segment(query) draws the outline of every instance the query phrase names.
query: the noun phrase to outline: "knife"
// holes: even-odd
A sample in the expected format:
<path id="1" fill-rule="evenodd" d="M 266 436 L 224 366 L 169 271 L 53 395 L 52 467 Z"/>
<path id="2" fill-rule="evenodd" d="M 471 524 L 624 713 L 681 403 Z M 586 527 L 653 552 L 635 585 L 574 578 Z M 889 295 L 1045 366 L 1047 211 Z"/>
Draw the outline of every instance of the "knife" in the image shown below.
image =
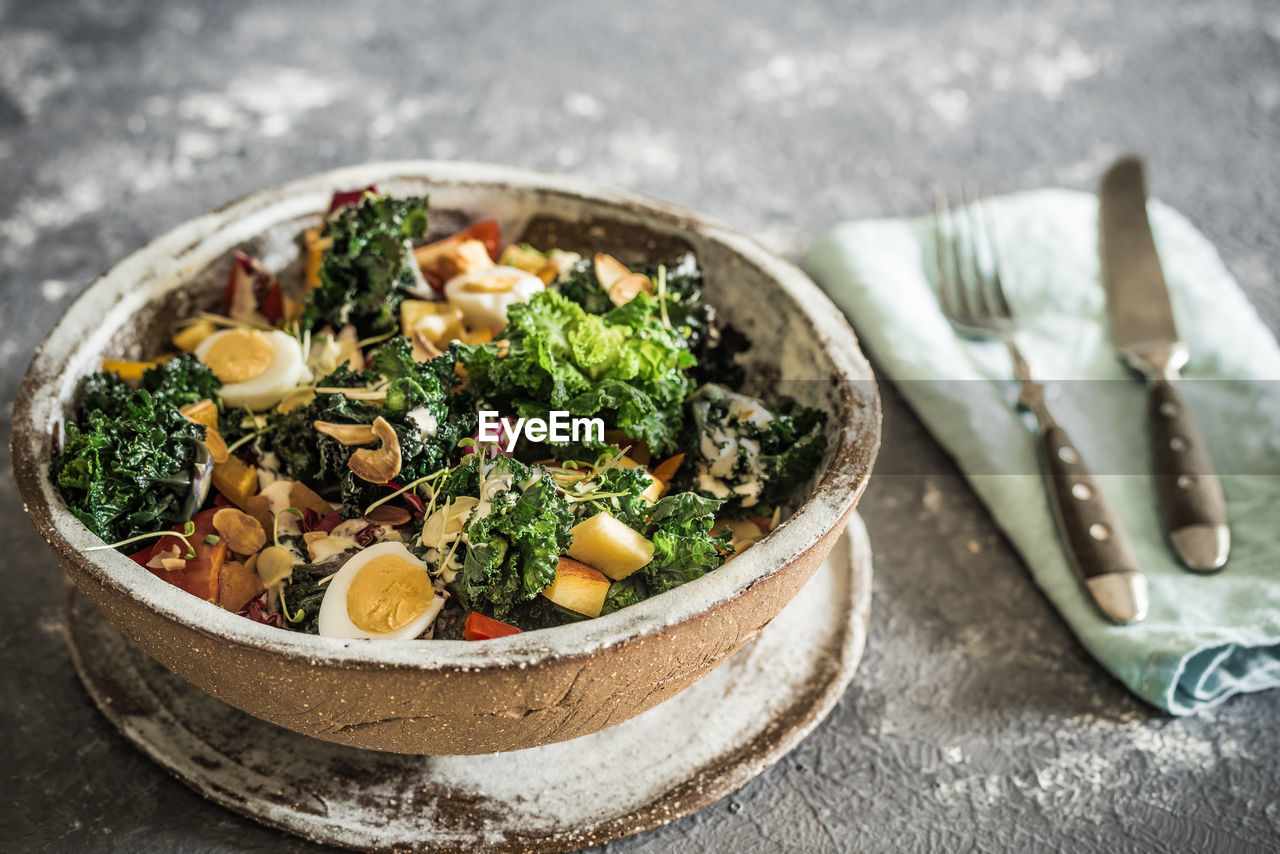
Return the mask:
<path id="1" fill-rule="evenodd" d="M 1190 570 L 1213 572 L 1225 565 L 1231 543 L 1223 491 L 1205 439 L 1177 385 L 1180 369 L 1187 363 L 1190 351 L 1178 335 L 1165 282 L 1147 216 L 1145 171 L 1142 159 L 1129 155 L 1115 162 L 1104 174 L 1099 189 L 1100 257 L 1114 344 L 1122 359 L 1145 376 L 1148 388 L 1148 415 L 1154 467 L 1165 529 L 1179 558 Z"/>

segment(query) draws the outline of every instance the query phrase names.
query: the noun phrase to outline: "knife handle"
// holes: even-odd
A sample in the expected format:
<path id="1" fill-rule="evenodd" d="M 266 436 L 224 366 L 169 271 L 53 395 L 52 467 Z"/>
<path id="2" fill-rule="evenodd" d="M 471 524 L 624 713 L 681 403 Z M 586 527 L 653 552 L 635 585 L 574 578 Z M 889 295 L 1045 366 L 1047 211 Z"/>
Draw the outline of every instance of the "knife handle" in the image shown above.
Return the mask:
<path id="1" fill-rule="evenodd" d="M 1149 381 L 1149 417 L 1153 454 L 1153 471 L 1156 477 L 1164 524 L 1179 556 L 1189 568 L 1198 571 L 1215 571 L 1225 563 L 1229 546 L 1228 520 L 1223 490 L 1205 439 L 1184 398 L 1170 378 L 1156 377 Z"/>
<path id="2" fill-rule="evenodd" d="M 1039 430 L 1045 478 L 1061 537 L 1073 565 L 1100 611 L 1114 623 L 1123 624 L 1138 622 L 1145 617 L 1148 603 L 1147 581 L 1138 564 L 1137 557 L 1124 525 L 1064 429 L 1042 411 Z"/>

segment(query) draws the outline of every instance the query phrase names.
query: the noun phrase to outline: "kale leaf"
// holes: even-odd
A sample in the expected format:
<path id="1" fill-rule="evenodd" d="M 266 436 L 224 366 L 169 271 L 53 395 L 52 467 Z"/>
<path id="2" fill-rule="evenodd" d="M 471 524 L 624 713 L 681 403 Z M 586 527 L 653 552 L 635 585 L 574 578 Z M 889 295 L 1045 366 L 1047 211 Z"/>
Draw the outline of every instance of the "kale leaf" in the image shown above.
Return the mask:
<path id="1" fill-rule="evenodd" d="M 635 604 L 651 596 L 647 586 L 636 573 L 625 578 L 612 583 L 607 593 L 602 609 L 601 616 L 608 614 L 627 606 Z"/>
<path id="2" fill-rule="evenodd" d="M 110 543 L 167 528 L 184 519 L 182 512 L 197 442 L 205 437 L 205 428 L 184 418 L 175 407 L 144 390 L 131 391 L 126 397 L 98 375 L 92 380 L 93 406 L 109 407 L 92 409 L 77 423 L 67 423 L 64 449 L 53 461 L 52 475 L 71 511 L 95 534 Z"/>
<path id="3" fill-rule="evenodd" d="M 579 305 L 587 312 L 593 314 L 605 314 L 613 309 L 614 305 L 605 289 L 599 284 L 594 272 L 594 265 L 590 259 L 584 258 L 564 273 L 558 285 L 561 294 Z"/>
<path id="4" fill-rule="evenodd" d="M 281 588 L 281 610 L 288 625 L 306 633 L 318 634 L 318 620 L 319 612 L 328 584 L 320 582 L 331 577 L 350 556 L 339 556 L 316 564 L 300 564 L 295 566 L 289 579 Z"/>
<path id="5" fill-rule="evenodd" d="M 303 329 L 313 329 L 328 324 L 336 330 L 347 323 L 353 324 L 361 337 L 377 336 L 395 329 L 400 304 L 408 291 L 424 283 L 412 253 L 412 242 L 422 239 L 427 227 L 426 199 L 419 197 L 395 198 L 367 193 L 358 204 L 343 207 L 328 220 L 322 235 L 333 242 L 324 253 L 318 275 L 320 284 L 308 294 L 302 316 Z"/>
<path id="6" fill-rule="evenodd" d="M 222 385 L 214 373 L 192 354 L 182 354 L 146 370 L 142 376 L 140 386 L 150 394 L 155 406 L 162 407 L 168 405 L 179 409 L 205 399 L 217 400 L 217 394 Z M 99 411 L 112 418 L 120 417 L 134 401 L 135 389 L 113 372 L 99 372 L 86 377 L 81 387 L 76 420 L 83 420 L 90 412 Z"/>
<path id="7" fill-rule="evenodd" d="M 459 347 L 458 351 L 474 394 L 492 407 L 524 417 L 546 417 L 549 410 L 565 410 L 576 416 L 602 416 L 608 427 L 620 429 L 658 450 L 671 447 L 683 420 L 682 403 L 693 387 L 685 372 L 695 361 L 674 333 L 647 315 L 649 302 L 641 302 L 637 309 L 602 316 L 587 313 L 578 304 L 550 290 L 537 293 L 529 302 L 512 305 L 508 310 L 508 324 L 501 334 L 506 351 L 494 343 Z M 634 301 L 649 301 L 649 296 L 641 294 Z"/>
<path id="8" fill-rule="evenodd" d="M 725 500 L 725 510 L 730 514 L 771 509 L 788 500 L 796 486 L 811 477 L 826 449 L 826 438 L 821 428 L 827 418 L 824 412 L 784 399 L 775 407 L 715 384 L 705 384 L 688 401 L 690 416 L 681 442 L 693 458 L 682 469 L 674 486 Z"/>
<path id="9" fill-rule="evenodd" d="M 396 432 L 403 460 L 397 483 L 407 483 L 437 470 L 459 454 L 458 442 L 475 431 L 477 418 L 470 394 L 449 392 L 456 379 L 456 354 L 452 351 L 423 364 L 414 361 L 408 340 L 398 336 L 384 344 L 373 357 L 367 371 L 352 371 L 344 365 L 318 382 L 321 388 L 362 388 L 385 385 L 388 397 L 385 406 L 349 398 L 339 393 L 319 393 L 311 403 L 285 413 L 272 412 L 257 447 L 275 453 L 283 473 L 320 489 L 339 489 L 346 518 L 359 516 L 368 505 L 388 492 L 382 485 L 366 483 L 349 471 L 346 464 L 355 449 L 313 429 L 316 421 L 346 424 L 369 424 L 382 416 Z"/>
<path id="10" fill-rule="evenodd" d="M 508 618 L 518 604 L 533 599 L 553 581 L 559 558 L 568 546 L 573 519 L 568 504 L 545 472 L 540 473 L 504 456 L 487 461 L 478 455 L 471 455 L 445 478 L 439 492 L 446 497 L 473 496 L 488 504 L 487 513 L 473 512 L 465 525 L 460 568 L 448 587 L 465 609 L 476 610 L 501 620 Z"/>
<path id="11" fill-rule="evenodd" d="M 689 492 L 665 496 L 655 504 L 651 512 L 650 537 L 654 546 L 654 556 L 650 563 L 636 573 L 651 595 L 664 592 L 701 576 L 721 566 L 730 550 L 727 530 L 712 538 L 709 533 L 722 502 Z"/>

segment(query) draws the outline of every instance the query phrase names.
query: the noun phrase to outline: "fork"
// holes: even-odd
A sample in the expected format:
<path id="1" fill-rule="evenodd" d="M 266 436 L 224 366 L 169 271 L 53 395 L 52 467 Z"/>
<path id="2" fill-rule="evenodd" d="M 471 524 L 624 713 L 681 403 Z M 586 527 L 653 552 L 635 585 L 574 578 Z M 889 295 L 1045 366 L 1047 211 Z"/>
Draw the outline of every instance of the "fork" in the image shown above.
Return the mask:
<path id="1" fill-rule="evenodd" d="M 944 314 L 958 335 L 977 341 L 999 340 L 1005 344 L 1011 357 L 1013 378 L 1019 385 L 1018 408 L 1035 416 L 1041 464 L 1058 531 L 1071 563 L 1100 612 L 1114 623 L 1127 624 L 1142 621 L 1148 609 L 1148 585 L 1123 524 L 1063 427 L 1053 417 L 1046 402 L 1045 386 L 1033 379 L 1031 367 L 1015 340 L 1016 322 L 1003 288 L 997 243 L 985 196 L 977 191 L 963 190 L 959 209 L 952 207 L 944 189 L 937 189 L 934 201 L 934 225 L 939 283 L 939 301 Z"/>

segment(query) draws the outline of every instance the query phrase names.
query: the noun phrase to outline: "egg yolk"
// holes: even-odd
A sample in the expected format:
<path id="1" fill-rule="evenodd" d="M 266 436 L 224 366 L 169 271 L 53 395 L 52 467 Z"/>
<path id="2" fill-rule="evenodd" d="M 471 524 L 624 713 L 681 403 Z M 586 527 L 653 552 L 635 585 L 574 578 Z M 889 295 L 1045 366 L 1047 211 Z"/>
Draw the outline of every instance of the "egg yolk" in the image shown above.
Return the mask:
<path id="1" fill-rule="evenodd" d="M 348 615 L 356 627 L 371 634 L 383 634 L 400 629 L 425 612 L 431 606 L 435 594 L 425 569 L 390 555 L 385 555 L 372 560 L 356 574 L 349 587 L 346 599 Z"/>
<path id="2" fill-rule="evenodd" d="M 274 349 L 270 341 L 261 333 L 245 330 L 231 330 L 214 340 L 204 355 L 203 361 L 224 384 L 242 383 L 255 378 L 265 372 L 273 360 Z"/>
<path id="3" fill-rule="evenodd" d="M 459 291 L 465 293 L 506 293 L 512 290 L 518 281 L 522 280 L 523 276 L 512 274 L 505 275 L 499 274 L 494 274 L 466 280 L 457 287 Z"/>

